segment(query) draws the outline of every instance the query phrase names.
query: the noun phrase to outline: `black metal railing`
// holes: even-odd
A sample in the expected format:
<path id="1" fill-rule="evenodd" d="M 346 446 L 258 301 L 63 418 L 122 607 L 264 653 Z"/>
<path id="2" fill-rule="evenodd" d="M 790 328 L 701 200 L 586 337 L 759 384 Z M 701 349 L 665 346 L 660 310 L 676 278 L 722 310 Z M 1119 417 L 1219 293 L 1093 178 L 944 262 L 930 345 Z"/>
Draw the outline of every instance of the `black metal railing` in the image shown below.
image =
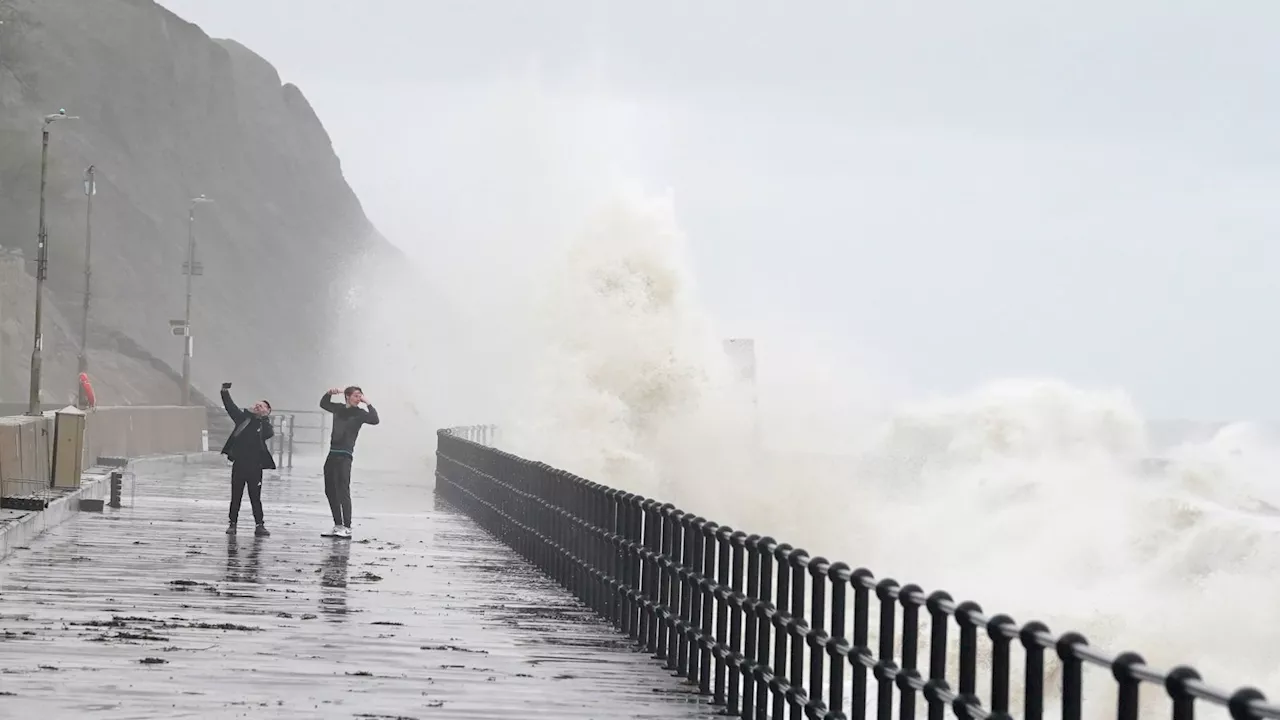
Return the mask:
<path id="1" fill-rule="evenodd" d="M 280 469 L 289 469 L 293 467 L 293 459 L 295 446 L 296 422 L 296 413 L 292 412 L 279 413 L 274 411 L 269 417 L 273 432 L 273 437 L 268 443 L 268 448 L 275 457 L 276 467 Z"/>
<path id="2" fill-rule="evenodd" d="M 500 434 L 497 425 L 474 425 L 452 429 L 450 432 L 455 436 L 486 446 L 494 446 L 500 441 Z"/>
<path id="3" fill-rule="evenodd" d="M 1182 666 L 1163 673 L 1132 652 L 1111 656 L 1094 649 L 1078 632 L 1056 636 L 1040 621 L 1019 625 L 1007 615 L 988 615 L 975 602 L 958 602 L 942 590 L 933 593 L 805 552 L 769 537 L 737 531 L 651 499 L 607 487 L 479 443 L 474 438 L 491 436 L 472 427 L 438 433 L 437 492 L 561 585 L 729 713 L 748 719 L 863 720 L 873 695 L 877 720 L 913 719 L 922 703 L 930 720 L 942 720 L 949 709 L 960 720 L 1012 717 L 1015 665 L 1021 668 L 1021 718 L 1039 720 L 1046 715 L 1046 702 L 1058 701 L 1062 720 L 1082 720 L 1086 700 L 1084 670 L 1091 665 L 1109 671 L 1106 693 L 1115 692 L 1115 707 L 1105 714 L 1123 720 L 1137 719 L 1141 689 L 1156 686 L 1166 693 L 1174 720 L 1193 720 L 1199 700 L 1227 710 L 1235 720 L 1280 719 L 1280 709 L 1252 687 L 1227 693 L 1205 683 L 1194 669 Z"/>
<path id="4" fill-rule="evenodd" d="M 330 420 L 331 414 L 322 410 L 310 410 L 278 409 L 273 412 L 273 416 L 288 416 L 292 435 L 291 443 L 300 446 L 309 446 L 313 445 L 326 448 L 329 441 Z"/>

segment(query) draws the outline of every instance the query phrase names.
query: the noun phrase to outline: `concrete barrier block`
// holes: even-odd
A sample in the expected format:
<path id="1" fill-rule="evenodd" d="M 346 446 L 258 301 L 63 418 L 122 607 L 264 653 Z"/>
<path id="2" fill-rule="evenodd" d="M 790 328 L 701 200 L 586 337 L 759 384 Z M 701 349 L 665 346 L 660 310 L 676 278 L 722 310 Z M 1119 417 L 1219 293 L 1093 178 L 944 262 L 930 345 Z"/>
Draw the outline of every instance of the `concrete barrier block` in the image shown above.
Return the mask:
<path id="1" fill-rule="evenodd" d="M 152 455 L 200 451 L 202 433 L 206 428 L 206 410 L 202 407 L 102 407 L 89 412 L 86 422 L 85 460 L 105 456 L 136 458 Z"/>
<path id="2" fill-rule="evenodd" d="M 37 438 L 39 434 L 36 422 L 32 417 L 19 425 L 20 439 L 19 447 L 21 467 L 19 471 L 19 477 L 24 480 L 35 482 L 40 478 L 39 471 Z"/>
<path id="3" fill-rule="evenodd" d="M 50 413 L 42 417 L 36 418 L 34 423 L 35 429 L 35 478 L 46 487 L 52 487 L 53 483 L 52 469 L 53 465 L 54 437 L 54 415 Z"/>
<path id="4" fill-rule="evenodd" d="M 53 486 L 61 488 L 74 488 L 79 487 L 83 473 L 85 412 L 73 407 L 69 407 L 57 412 L 55 422 L 53 465 Z"/>
<path id="5" fill-rule="evenodd" d="M 51 482 L 49 453 L 51 449 L 49 434 L 49 421 L 39 416 L 12 416 L 0 418 L 0 482 L 5 486 L 0 488 L 0 496 L 26 495 L 35 490 L 49 487 Z"/>
<path id="6" fill-rule="evenodd" d="M 22 480 L 21 453 L 21 439 L 20 426 L 14 418 L 0 417 L 0 497 L 17 495 L 17 484 L 13 481 Z"/>

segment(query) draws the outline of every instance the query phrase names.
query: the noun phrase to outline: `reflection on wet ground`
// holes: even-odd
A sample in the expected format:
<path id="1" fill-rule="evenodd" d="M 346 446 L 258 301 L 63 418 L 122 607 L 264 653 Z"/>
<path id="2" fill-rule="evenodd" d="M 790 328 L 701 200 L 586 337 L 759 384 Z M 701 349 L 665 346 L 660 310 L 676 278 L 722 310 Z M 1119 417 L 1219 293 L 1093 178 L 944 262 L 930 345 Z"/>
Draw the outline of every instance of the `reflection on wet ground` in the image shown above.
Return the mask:
<path id="1" fill-rule="evenodd" d="M 263 484 L 270 538 L 223 535 L 227 497 L 226 468 L 174 462 L 139 475 L 131 507 L 78 517 L 0 563 L 0 717 L 181 718 L 265 717 L 278 718 L 702 718 L 715 711 L 526 565 L 460 515 L 433 507 L 430 470 L 396 473 L 357 469 L 353 483 L 356 539 L 349 541 L 319 537 L 329 524 L 317 463 Z"/>
<path id="2" fill-rule="evenodd" d="M 328 591 L 323 592 L 319 601 L 321 613 L 328 616 L 331 621 L 342 622 L 348 612 L 346 600 L 346 589 L 348 585 L 348 567 L 351 543 L 347 540 L 330 540 L 321 570 L 320 585 Z"/>
<path id="3" fill-rule="evenodd" d="M 256 584 L 258 579 L 261 551 L 264 539 L 255 537 L 250 541 L 230 534 L 227 538 L 225 582 L 236 582 Z M 247 545 L 249 549 L 242 555 L 241 544 Z"/>

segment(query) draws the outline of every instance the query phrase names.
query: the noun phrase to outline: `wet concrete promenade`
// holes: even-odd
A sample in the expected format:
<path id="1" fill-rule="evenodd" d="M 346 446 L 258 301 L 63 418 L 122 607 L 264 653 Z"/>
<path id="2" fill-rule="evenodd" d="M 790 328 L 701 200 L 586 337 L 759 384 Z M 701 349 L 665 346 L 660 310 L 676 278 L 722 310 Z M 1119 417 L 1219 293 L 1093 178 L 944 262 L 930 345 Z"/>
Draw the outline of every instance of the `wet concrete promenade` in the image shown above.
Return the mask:
<path id="1" fill-rule="evenodd" d="M 716 711 L 547 580 L 531 570 L 460 514 L 435 506 L 430 468 L 394 473 L 362 467 L 358 459 L 353 480 L 355 539 L 350 542 L 318 537 L 330 524 L 317 461 L 265 482 L 264 495 L 271 538 L 255 539 L 247 496 L 238 537 L 224 536 L 229 481 L 226 465 L 171 462 L 144 465 L 124 493 L 125 509 L 81 514 L 0 563 L 0 718 L 468 718 L 707 718 Z"/>

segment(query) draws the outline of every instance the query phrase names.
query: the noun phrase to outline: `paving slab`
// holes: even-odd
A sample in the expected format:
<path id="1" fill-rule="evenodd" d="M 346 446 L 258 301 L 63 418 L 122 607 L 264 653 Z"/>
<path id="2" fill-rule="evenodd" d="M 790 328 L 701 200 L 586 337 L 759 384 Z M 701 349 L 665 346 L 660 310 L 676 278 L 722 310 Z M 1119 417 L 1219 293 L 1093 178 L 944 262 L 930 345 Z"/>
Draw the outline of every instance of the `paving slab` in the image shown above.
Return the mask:
<path id="1" fill-rule="evenodd" d="M 707 718 L 717 713 L 714 708 L 483 531 L 463 515 L 435 502 L 431 467 L 392 471 L 363 468 L 357 458 L 353 487 L 356 538 L 350 542 L 319 537 L 330 526 L 317 459 L 263 484 L 270 538 L 253 538 L 248 497 L 243 504 L 240 535 L 224 535 L 229 483 L 226 465 L 184 461 L 149 464 L 125 491 L 126 507 L 79 515 L 0 562 L 0 718 L 597 718 Z"/>

